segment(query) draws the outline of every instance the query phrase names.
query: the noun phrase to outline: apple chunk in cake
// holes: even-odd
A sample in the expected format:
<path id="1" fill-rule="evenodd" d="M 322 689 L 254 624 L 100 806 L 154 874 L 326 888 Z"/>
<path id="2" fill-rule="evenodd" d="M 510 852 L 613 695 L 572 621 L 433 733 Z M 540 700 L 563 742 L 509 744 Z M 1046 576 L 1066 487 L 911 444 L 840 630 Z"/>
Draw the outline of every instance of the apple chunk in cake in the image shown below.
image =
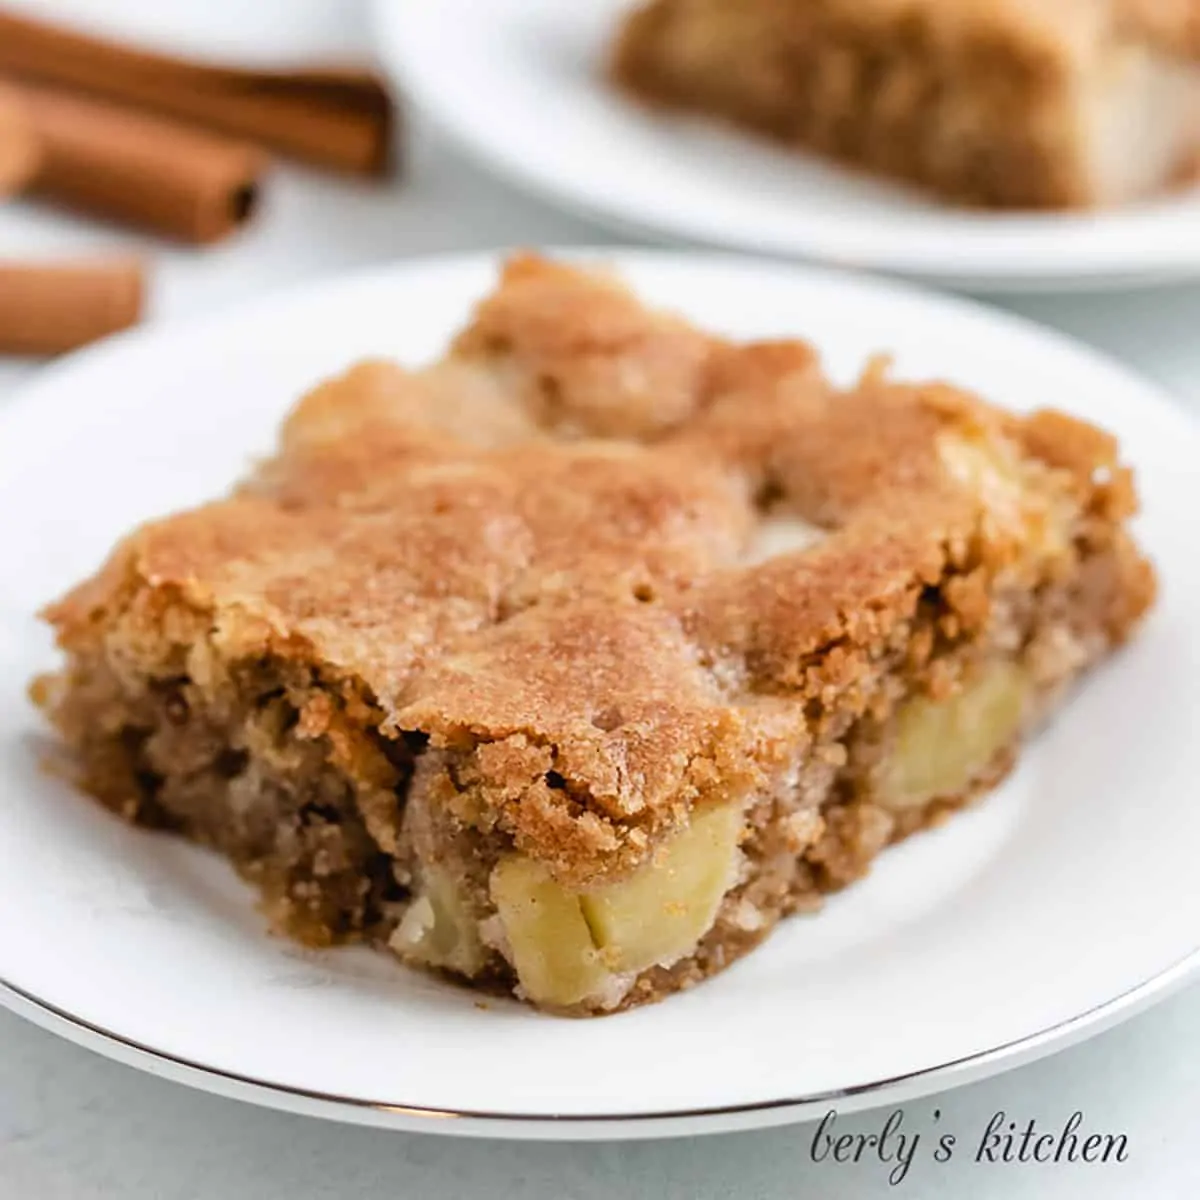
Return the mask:
<path id="1" fill-rule="evenodd" d="M 1126 639 L 1153 599 L 1154 575 L 1125 530 L 1135 493 L 1108 435 L 1052 410 L 1016 417 L 943 384 L 899 384 L 876 366 L 844 392 L 825 380 L 815 353 L 802 342 L 734 344 L 645 307 L 608 275 L 523 256 L 512 260 L 441 362 L 417 372 L 373 361 L 315 389 L 286 419 L 277 455 L 223 500 L 143 526 L 119 544 L 102 570 L 47 610 L 67 662 L 33 691 L 76 755 L 83 787 L 120 815 L 215 846 L 258 886 L 277 926 L 315 945 L 362 938 L 411 962 L 563 1012 L 599 1013 L 656 999 L 723 969 L 790 914 L 860 877 L 876 854 L 999 781 L 1023 737 L 1085 669 Z"/>
<path id="2" fill-rule="evenodd" d="M 1200 11 L 1191 0 L 647 0 L 629 15 L 619 32 L 610 64 L 616 81 L 639 98 L 727 119 L 788 143 L 936 190 L 952 200 L 1007 208 L 1074 208 L 1127 202 L 1164 188 L 1195 168 L 1200 144 Z"/>

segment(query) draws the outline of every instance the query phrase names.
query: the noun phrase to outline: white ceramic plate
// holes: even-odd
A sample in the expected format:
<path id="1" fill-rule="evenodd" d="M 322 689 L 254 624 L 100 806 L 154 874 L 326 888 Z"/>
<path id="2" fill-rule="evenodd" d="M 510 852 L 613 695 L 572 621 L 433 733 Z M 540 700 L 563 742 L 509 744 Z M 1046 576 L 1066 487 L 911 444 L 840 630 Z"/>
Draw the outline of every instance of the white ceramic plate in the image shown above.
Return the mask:
<path id="1" fill-rule="evenodd" d="M 1200 190 L 1102 215 L 996 215 L 957 210 L 919 195 L 695 120 L 655 115 L 615 94 L 600 74 L 605 47 L 628 0 L 445 0 L 425 4 L 374 0 L 377 48 L 413 101 L 468 150 L 491 167 L 552 201 L 631 231 L 747 251 L 899 273 L 959 286 L 996 290 L 1122 286 L 1188 276 L 1200 272 Z"/>
<path id="2" fill-rule="evenodd" d="M 276 422 L 303 388 L 367 352 L 414 362 L 434 356 L 493 277 L 494 262 L 477 258 L 395 266 L 179 327 L 133 333 L 50 368 L 0 415 L 0 982 L 0 999 L 45 1025 L 125 1061 L 226 1094 L 343 1119 L 457 1133 L 551 1137 L 649 1136 L 766 1124 L 928 1092 L 1016 1064 L 1116 1021 L 1184 977 L 1200 946 L 1200 889 L 1196 884 L 1200 695 L 1200 564 L 1194 536 L 1200 440 L 1192 423 L 1151 388 L 1089 352 L 1012 318 L 894 285 L 751 261 L 630 252 L 616 261 L 646 296 L 733 336 L 812 335 L 838 378 L 849 379 L 872 350 L 894 349 L 903 374 L 951 376 L 1015 407 L 1052 403 L 1089 414 L 1121 434 L 1142 475 L 1147 507 L 1140 530 L 1165 574 L 1164 602 L 1138 642 L 1097 675 L 1002 790 L 946 826 L 887 853 L 868 880 L 834 899 L 820 916 L 788 921 L 763 948 L 719 978 L 657 1006 L 593 1022 L 556 1019 L 441 984 L 367 951 L 308 953 L 267 934 L 250 893 L 218 859 L 167 837 L 131 830 L 39 769 L 40 723 L 23 695 L 24 680 L 54 659 L 31 611 L 97 565 L 116 536 L 143 518 L 214 495 L 271 443 Z"/>

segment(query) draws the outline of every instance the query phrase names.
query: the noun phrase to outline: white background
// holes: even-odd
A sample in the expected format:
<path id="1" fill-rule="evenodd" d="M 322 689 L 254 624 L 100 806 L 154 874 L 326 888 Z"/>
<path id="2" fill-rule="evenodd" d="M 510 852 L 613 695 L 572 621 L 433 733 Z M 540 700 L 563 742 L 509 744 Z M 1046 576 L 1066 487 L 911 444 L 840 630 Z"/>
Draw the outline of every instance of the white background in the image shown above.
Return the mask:
<path id="1" fill-rule="evenodd" d="M 307 1200 L 364 1196 L 585 1198 L 649 1196 L 673 1199 L 915 1196 L 937 1198 L 1181 1198 L 1200 1195 L 1200 988 L 1195 986 L 1118 1030 L 1042 1063 L 966 1089 L 907 1105 L 908 1124 L 927 1131 L 936 1108 L 939 1129 L 959 1138 L 954 1162 L 935 1166 L 928 1132 L 906 1180 L 890 1187 L 887 1167 L 870 1160 L 856 1167 L 811 1162 L 812 1126 L 674 1142 L 572 1146 L 466 1141 L 357 1129 L 277 1114 L 186 1090 L 102 1060 L 0 1012 L 0 1199 Z M 478 172 L 416 123 L 405 175 L 390 187 L 348 183 L 289 169 L 278 170 L 254 227 L 227 244 L 202 252 L 175 250 L 55 213 L 14 204 L 0 211 L 0 256 L 63 253 L 140 245 L 156 254 L 153 320 L 177 320 L 255 294 L 367 263 L 450 250 L 611 240 L 603 231 L 530 201 Z M 1074 333 L 1128 361 L 1172 390 L 1182 404 L 1200 411 L 1200 285 L 1123 294 L 1005 300 L 1008 306 Z M 974 1146 L 995 1111 L 1054 1132 L 1078 1109 L 1085 1113 L 1083 1132 L 1125 1133 L 1130 1159 L 1120 1166 L 975 1164 Z M 37 366 L 0 360 L 0 406 Z M 842 1120 L 848 1131 L 877 1132 L 887 1109 Z M 317 0 L 307 0 L 300 10 L 315 14 Z M 341 38 L 352 25 L 338 20 Z"/>

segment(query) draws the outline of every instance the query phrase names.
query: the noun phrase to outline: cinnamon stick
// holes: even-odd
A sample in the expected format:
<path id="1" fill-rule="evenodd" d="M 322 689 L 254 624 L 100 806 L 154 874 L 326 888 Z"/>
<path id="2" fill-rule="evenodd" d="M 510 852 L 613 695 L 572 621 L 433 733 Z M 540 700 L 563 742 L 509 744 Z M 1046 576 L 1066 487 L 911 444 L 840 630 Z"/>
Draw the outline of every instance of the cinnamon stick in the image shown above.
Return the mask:
<path id="1" fill-rule="evenodd" d="M 192 242 L 207 243 L 221 238 L 245 222 L 254 210 L 266 158 L 257 148 L 102 101 L 28 84 L 10 84 L 10 90 L 20 99 L 40 149 L 40 160 L 31 182 L 32 191 L 65 204 Z"/>
<path id="2" fill-rule="evenodd" d="M 30 264 L 0 261 L 0 353 L 20 355 L 50 355 L 68 351 L 134 324 L 141 318 L 145 288 L 142 266 L 136 259 L 121 258 L 104 261 Z"/>
<path id="3" fill-rule="evenodd" d="M 247 70 L 200 63 L 125 46 L 15 14 L 0 12 L 0 70 L 22 77 L 79 89 L 241 137 L 321 166 L 363 174 L 383 174 L 389 169 L 394 109 L 385 86 L 376 73 L 360 68 L 316 65 L 294 70 Z"/>
<path id="4" fill-rule="evenodd" d="M 0 88 L 0 197 L 20 191 L 31 181 L 37 169 L 40 157 L 39 145 L 25 107 L 11 90 Z"/>

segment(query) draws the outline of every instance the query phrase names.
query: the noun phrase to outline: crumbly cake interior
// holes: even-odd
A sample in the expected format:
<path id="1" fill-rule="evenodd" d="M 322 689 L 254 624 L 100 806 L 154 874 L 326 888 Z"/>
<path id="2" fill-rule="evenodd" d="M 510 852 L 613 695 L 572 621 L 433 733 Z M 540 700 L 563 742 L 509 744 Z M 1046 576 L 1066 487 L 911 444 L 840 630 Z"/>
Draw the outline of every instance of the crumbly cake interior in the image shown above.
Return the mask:
<path id="1" fill-rule="evenodd" d="M 1126 203 L 1168 187 L 1195 173 L 1200 145 L 1200 15 L 1189 0 L 792 0 L 646 0 L 624 20 L 612 52 L 610 68 L 616 83 L 639 98 L 730 120 L 776 139 L 937 191 L 953 201 L 999 208 L 1072 208 Z"/>
<path id="2" fill-rule="evenodd" d="M 516 257 L 442 360 L 420 371 L 369 361 L 312 391 L 286 419 L 278 453 L 224 500 L 143 526 L 119 544 L 101 571 L 48 609 L 67 663 L 33 691 L 74 752 L 84 788 L 130 821 L 175 831 L 216 848 L 257 884 L 275 926 L 314 945 L 365 938 L 407 961 L 568 1014 L 600 1014 L 659 998 L 723 969 L 785 917 L 860 877 L 883 847 L 936 821 L 1003 777 L 1021 742 L 1083 670 L 1126 639 L 1154 597 L 1154 576 L 1124 527 L 1136 504 L 1131 480 L 1109 435 L 1050 409 L 1018 418 L 945 384 L 895 383 L 878 362 L 848 391 L 833 387 L 805 342 L 733 343 L 647 308 L 607 273 Z"/>

